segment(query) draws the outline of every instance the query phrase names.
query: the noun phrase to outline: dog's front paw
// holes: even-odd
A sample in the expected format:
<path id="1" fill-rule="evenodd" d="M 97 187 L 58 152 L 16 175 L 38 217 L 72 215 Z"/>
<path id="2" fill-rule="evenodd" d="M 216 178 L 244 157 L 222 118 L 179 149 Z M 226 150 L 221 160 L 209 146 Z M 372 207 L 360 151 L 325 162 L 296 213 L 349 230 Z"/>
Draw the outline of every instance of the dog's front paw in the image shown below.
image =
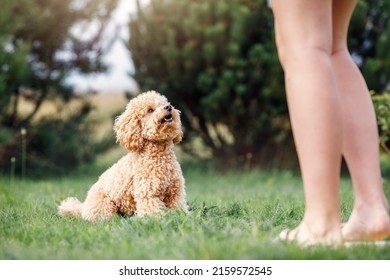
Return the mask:
<path id="1" fill-rule="evenodd" d="M 137 209 L 137 212 L 136 210 L 135 214 L 137 217 L 152 216 L 161 216 L 165 214 L 166 213 L 165 208 L 158 208 L 156 209 Z"/>
<path id="2" fill-rule="evenodd" d="M 150 199 L 145 199 L 136 202 L 136 210 L 135 215 L 139 217 L 147 216 L 151 216 L 162 215 L 165 213 L 165 207 L 164 203 L 160 200 L 156 198 L 148 198 Z"/>

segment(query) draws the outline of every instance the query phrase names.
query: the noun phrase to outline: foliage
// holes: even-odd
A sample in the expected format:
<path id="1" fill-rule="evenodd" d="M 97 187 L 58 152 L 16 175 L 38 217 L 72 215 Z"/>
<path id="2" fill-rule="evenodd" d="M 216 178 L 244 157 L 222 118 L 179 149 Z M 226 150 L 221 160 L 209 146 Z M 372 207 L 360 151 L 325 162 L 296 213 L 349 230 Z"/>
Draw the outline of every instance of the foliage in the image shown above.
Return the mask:
<path id="1" fill-rule="evenodd" d="M 83 162 L 90 162 L 94 157 L 95 152 L 93 142 L 94 144 L 93 136 L 92 125 L 84 120 L 92 108 L 89 103 L 83 103 L 80 110 L 64 118 L 52 117 L 43 119 L 32 129 L 30 137 L 29 147 L 32 151 L 30 154 L 29 167 L 28 165 L 29 174 L 31 174 L 45 170 L 51 173 L 60 173 L 67 172 Z"/>
<path id="2" fill-rule="evenodd" d="M 64 173 L 76 168 L 80 163 L 87 162 L 91 162 L 94 158 L 98 143 L 94 144 L 93 133 L 94 123 L 91 121 L 84 121 L 92 109 L 91 103 L 85 101 L 80 103 L 79 106 L 72 105 L 74 110 L 68 113 L 63 106 L 58 109 L 57 114 L 53 116 L 49 115 L 42 118 L 28 129 L 23 128 L 17 133 L 10 132 L 6 133 L 2 142 L 4 148 L 0 149 L 0 158 L 4 159 L 4 168 L 3 172 L 7 171 L 10 160 L 14 160 L 16 175 L 21 170 L 23 171 L 22 165 L 25 164 L 26 172 L 28 176 L 45 176 Z M 23 156 L 27 156 L 26 162 L 23 162 Z M 8 131 L 4 129 L 0 131 Z"/>
<path id="3" fill-rule="evenodd" d="M 195 138 L 200 137 L 204 147 L 210 149 L 214 157 L 226 164 L 267 164 L 276 160 L 283 161 L 283 155 L 287 155 L 292 145 L 290 129 L 284 92 L 282 70 L 278 61 L 273 38 L 273 21 L 272 14 L 264 1 L 247 0 L 215 1 L 164 0 L 151 2 L 150 6 L 140 10 L 137 17 L 131 21 L 129 47 L 136 67 L 135 78 L 140 84 L 143 90 L 154 89 L 163 93 L 181 110 L 185 131 L 185 140 L 193 144 Z"/>
<path id="4" fill-rule="evenodd" d="M 139 10 L 137 17 L 131 21 L 129 46 L 135 65 L 136 71 L 134 76 L 143 90 L 154 89 L 166 94 L 182 112 L 187 144 L 197 144 L 200 137 L 202 150 L 207 147 L 213 157 L 225 164 L 240 164 L 251 165 L 255 164 L 283 166 L 287 163 L 296 163 L 284 89 L 283 76 L 276 54 L 273 33 L 273 19 L 271 11 L 266 7 L 266 1 L 254 0 L 210 1 L 170 0 L 152 1 L 150 5 Z M 375 1 L 360 1 L 352 19 L 349 37 L 350 50 L 364 73 L 370 88 L 382 93 L 390 83 L 389 30 L 389 1 L 377 0 Z M 199 154 L 199 149 L 192 152 Z"/>
<path id="5" fill-rule="evenodd" d="M 15 181 L 11 186 L 7 177 L 0 177 L 0 259 L 149 259 L 153 260 L 164 259 L 168 260 L 183 259 L 222 259 L 226 260 L 259 259 L 390 259 L 390 247 L 358 246 L 349 248 L 316 247 L 304 249 L 291 244 L 280 243 L 272 241 L 282 229 L 295 227 L 302 218 L 304 207 L 303 192 L 300 179 L 287 172 L 265 172 L 256 171 L 237 173 L 215 173 L 209 170 L 206 172 L 184 166 L 189 201 L 192 211 L 189 215 L 176 211 L 171 211 L 162 217 L 152 218 L 116 217 L 109 221 L 92 223 L 72 218 L 63 218 L 56 215 L 56 203 L 70 195 L 83 199 L 99 173 L 94 172 L 87 176 L 83 173 L 61 178 L 38 180 Z M 347 218 L 353 206 L 353 196 L 351 182 L 343 178 L 340 189 L 343 220 Z"/>
<path id="6" fill-rule="evenodd" d="M 51 119 L 46 119 L 41 123 L 37 116 L 44 104 L 49 100 L 55 100 L 62 99 L 64 108 L 69 105 L 69 101 L 75 97 L 75 93 L 71 87 L 64 82 L 71 72 L 77 71 L 84 73 L 103 71 L 105 67 L 102 62 L 101 57 L 108 46 L 102 43 L 101 38 L 104 27 L 110 16 L 112 10 L 116 4 L 115 1 L 103 0 L 94 1 L 90 0 L 81 1 L 65 0 L 61 1 L 41 0 L 20 0 L 14 1 L 0 0 L 1 9 L 0 16 L 0 162 L 0 168 L 8 168 L 10 152 L 16 153 L 15 147 L 19 145 L 19 132 L 22 127 L 37 134 L 28 134 L 32 137 L 38 136 L 35 142 L 44 141 L 49 142 L 50 137 L 44 140 L 46 131 L 37 131 L 56 127 L 55 137 L 63 135 L 73 135 L 71 140 L 67 141 L 56 147 L 58 154 L 75 155 L 83 151 L 70 149 L 79 147 L 71 143 L 78 142 L 83 143 L 83 139 L 87 137 L 87 130 L 78 130 L 72 121 L 73 117 L 61 120 L 56 115 Z M 40 153 L 39 149 L 34 151 L 39 145 L 35 145 L 27 147 L 29 161 L 34 159 L 30 158 Z M 55 164 L 55 153 L 45 155 L 45 162 Z M 87 115 L 80 111 L 73 113 L 81 123 Z M 67 168 L 78 165 L 74 163 L 62 168 Z"/>
<path id="7" fill-rule="evenodd" d="M 390 1 L 386 0 L 378 0 L 368 1 L 359 1 L 353 16 L 350 28 L 349 44 L 350 50 L 363 72 L 369 88 L 379 93 L 388 90 L 390 83 L 390 54 L 388 50 L 390 49 Z"/>
<path id="8" fill-rule="evenodd" d="M 380 143 L 383 149 L 390 155 L 390 93 L 378 94 L 372 91 L 371 93 L 377 117 L 380 135 Z"/>

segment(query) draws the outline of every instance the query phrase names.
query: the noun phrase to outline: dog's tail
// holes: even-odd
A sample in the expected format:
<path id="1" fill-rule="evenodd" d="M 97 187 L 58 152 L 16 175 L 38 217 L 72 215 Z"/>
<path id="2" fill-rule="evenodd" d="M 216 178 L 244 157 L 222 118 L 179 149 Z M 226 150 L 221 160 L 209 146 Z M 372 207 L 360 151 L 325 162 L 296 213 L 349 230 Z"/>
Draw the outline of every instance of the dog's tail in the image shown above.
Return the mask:
<path id="1" fill-rule="evenodd" d="M 58 207 L 58 214 L 61 216 L 66 216 L 81 217 L 81 214 L 82 204 L 77 198 L 73 197 L 70 197 L 61 202 L 61 203 Z"/>

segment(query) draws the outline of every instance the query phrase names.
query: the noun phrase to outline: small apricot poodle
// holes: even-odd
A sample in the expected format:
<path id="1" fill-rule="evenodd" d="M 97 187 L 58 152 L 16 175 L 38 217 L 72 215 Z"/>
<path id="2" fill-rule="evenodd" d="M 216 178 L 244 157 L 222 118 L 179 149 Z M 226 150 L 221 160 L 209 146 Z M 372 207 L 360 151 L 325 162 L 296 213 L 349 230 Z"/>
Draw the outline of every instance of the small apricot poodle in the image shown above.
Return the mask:
<path id="1" fill-rule="evenodd" d="M 180 118 L 180 111 L 174 108 L 164 96 L 154 91 L 148 91 L 131 100 L 126 107 L 125 112 L 116 118 L 114 126 L 117 141 L 130 152 L 102 174 L 98 180 L 90 189 L 84 202 L 80 202 L 77 198 L 71 197 L 63 201 L 58 208 L 59 216 L 75 216 L 91 221 L 109 219 L 115 214 L 132 215 L 142 216 L 147 215 L 162 214 L 168 208 L 188 211 L 188 207 L 186 202 L 185 183 L 180 166 L 174 152 L 174 145 L 181 141 L 183 135 Z"/>

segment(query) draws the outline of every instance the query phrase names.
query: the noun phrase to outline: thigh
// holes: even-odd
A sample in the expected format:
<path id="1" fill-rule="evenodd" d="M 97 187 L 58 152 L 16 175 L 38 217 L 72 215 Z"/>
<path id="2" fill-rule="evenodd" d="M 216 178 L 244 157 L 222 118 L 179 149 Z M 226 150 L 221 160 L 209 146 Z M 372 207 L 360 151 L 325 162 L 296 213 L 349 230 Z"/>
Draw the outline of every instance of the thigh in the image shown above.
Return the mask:
<path id="1" fill-rule="evenodd" d="M 275 23 L 276 41 L 280 58 L 282 62 L 288 58 L 288 55 L 298 51 L 309 49 L 318 49 L 330 54 L 332 50 L 332 0 L 272 0 L 272 7 L 274 15 Z"/>
<path id="2" fill-rule="evenodd" d="M 333 3 L 332 13 L 333 23 L 333 42 L 332 51 L 335 52 L 342 50 L 347 50 L 347 37 L 348 29 L 350 21 L 352 14 L 358 0 L 334 0 Z"/>

